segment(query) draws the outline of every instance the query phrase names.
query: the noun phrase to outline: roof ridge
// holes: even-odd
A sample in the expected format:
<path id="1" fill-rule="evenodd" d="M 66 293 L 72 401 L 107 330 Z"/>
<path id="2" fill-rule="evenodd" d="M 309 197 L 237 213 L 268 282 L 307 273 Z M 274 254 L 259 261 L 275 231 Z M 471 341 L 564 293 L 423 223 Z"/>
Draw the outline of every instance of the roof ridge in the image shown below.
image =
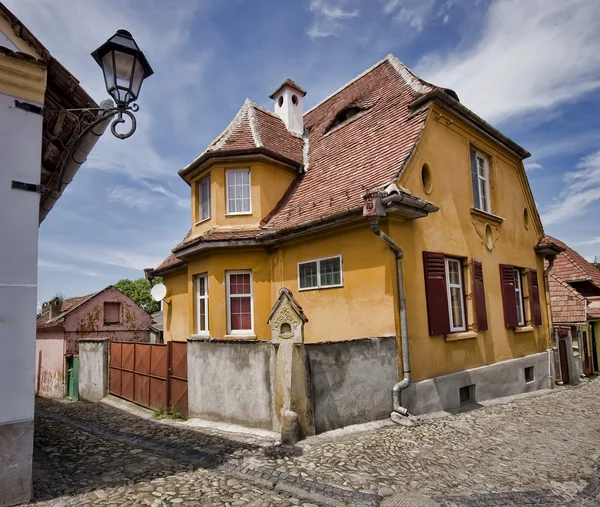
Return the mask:
<path id="1" fill-rule="evenodd" d="M 432 85 L 423 85 L 422 80 L 396 57 L 390 53 L 384 58 L 373 65 L 351 80 L 304 113 L 304 116 L 311 112 L 329 100 L 349 86 L 374 70 L 384 63 L 388 61 L 392 66 L 409 86 L 416 92 L 422 94 L 430 91 L 435 87 Z"/>
<path id="2" fill-rule="evenodd" d="M 208 146 L 205 151 L 201 153 L 201 155 L 208 151 L 214 151 L 219 149 L 225 144 L 229 137 L 232 133 L 241 123 L 248 112 L 248 106 L 251 102 L 250 99 L 246 98 L 243 104 L 234 117 L 228 125 Z"/>
<path id="3" fill-rule="evenodd" d="M 264 146 L 260 137 L 259 131 L 257 127 L 257 121 L 255 113 L 255 105 L 250 99 L 246 99 L 244 106 L 248 108 L 248 113 L 249 124 L 254 143 L 258 147 L 262 147 Z"/>

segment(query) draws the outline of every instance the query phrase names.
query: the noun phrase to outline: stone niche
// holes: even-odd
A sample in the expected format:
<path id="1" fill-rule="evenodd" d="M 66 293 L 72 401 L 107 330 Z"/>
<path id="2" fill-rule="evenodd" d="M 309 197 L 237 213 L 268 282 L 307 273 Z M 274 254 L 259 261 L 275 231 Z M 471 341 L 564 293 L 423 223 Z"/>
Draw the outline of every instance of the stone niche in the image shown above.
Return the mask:
<path id="1" fill-rule="evenodd" d="M 278 298 L 271 312 L 268 322 L 271 328 L 271 339 L 273 343 L 303 343 L 303 331 L 304 325 L 308 320 L 299 304 L 297 303 L 290 290 L 284 287 L 280 289 Z"/>

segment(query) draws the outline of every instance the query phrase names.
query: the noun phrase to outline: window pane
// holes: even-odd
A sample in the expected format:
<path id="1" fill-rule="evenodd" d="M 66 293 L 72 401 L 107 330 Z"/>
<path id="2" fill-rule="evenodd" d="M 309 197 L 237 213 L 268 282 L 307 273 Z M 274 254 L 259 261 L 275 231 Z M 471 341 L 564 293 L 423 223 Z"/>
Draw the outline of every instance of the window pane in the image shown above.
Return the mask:
<path id="1" fill-rule="evenodd" d="M 460 287 L 452 287 L 450 290 L 451 298 L 451 302 L 452 316 L 451 314 L 453 328 L 459 328 L 464 326 L 463 319 L 463 312 L 462 291 Z"/>
<path id="2" fill-rule="evenodd" d="M 231 326 L 231 330 L 250 330 L 252 326 L 251 323 L 251 298 L 247 296 L 242 297 L 232 297 L 230 301 L 230 308 L 231 314 L 230 318 Z"/>
<path id="3" fill-rule="evenodd" d="M 227 173 L 227 189 L 228 211 L 230 213 L 245 213 L 250 212 L 250 180 L 249 171 L 231 171 Z"/>
<path id="4" fill-rule="evenodd" d="M 450 284 L 456 285 L 460 285 L 461 281 L 460 272 L 460 263 L 457 261 L 448 261 L 448 266 L 449 280 Z"/>
<path id="5" fill-rule="evenodd" d="M 198 323 L 199 331 L 206 331 L 206 300 L 204 299 L 200 299 L 199 302 L 199 321 Z"/>
<path id="6" fill-rule="evenodd" d="M 206 294 L 206 290 L 205 277 L 201 276 L 202 277 L 198 277 L 198 292 L 200 296 L 202 296 Z"/>
<path id="7" fill-rule="evenodd" d="M 200 190 L 199 194 L 200 204 L 200 220 L 205 220 L 210 218 L 210 179 L 208 178 L 200 183 Z"/>
<path id="8" fill-rule="evenodd" d="M 485 160 L 481 157 L 477 157 L 478 169 L 479 175 L 484 178 L 488 178 L 487 177 L 485 169 Z"/>
<path id="9" fill-rule="evenodd" d="M 340 258 L 333 258 L 320 261 L 320 277 L 321 286 L 341 285 L 341 273 Z"/>
<path id="10" fill-rule="evenodd" d="M 299 288 L 312 288 L 318 286 L 317 273 L 317 262 L 306 263 L 300 264 L 299 269 Z"/>

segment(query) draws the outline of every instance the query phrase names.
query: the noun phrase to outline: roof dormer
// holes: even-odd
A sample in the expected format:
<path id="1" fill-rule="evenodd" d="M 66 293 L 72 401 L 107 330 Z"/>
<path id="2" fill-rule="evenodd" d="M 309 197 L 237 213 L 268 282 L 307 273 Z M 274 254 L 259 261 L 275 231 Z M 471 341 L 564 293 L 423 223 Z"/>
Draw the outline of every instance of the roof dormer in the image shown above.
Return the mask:
<path id="1" fill-rule="evenodd" d="M 303 111 L 302 102 L 306 92 L 290 79 L 288 77 L 269 97 L 274 100 L 274 111 L 281 119 L 288 130 L 294 133 L 302 135 L 304 131 Z"/>

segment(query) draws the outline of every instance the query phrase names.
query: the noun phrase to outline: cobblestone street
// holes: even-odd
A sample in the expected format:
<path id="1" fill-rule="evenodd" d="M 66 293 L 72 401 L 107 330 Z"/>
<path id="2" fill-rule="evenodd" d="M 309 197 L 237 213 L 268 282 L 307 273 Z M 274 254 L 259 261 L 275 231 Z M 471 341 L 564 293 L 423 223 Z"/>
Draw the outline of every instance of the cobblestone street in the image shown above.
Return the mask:
<path id="1" fill-rule="evenodd" d="M 236 434 L 174 421 L 160 422 L 123 411 L 106 404 L 68 403 L 37 400 L 34 484 L 36 506 L 187 506 L 203 505 L 238 506 L 300 505 L 306 507 L 325 505 L 441 506 L 448 507 L 540 505 L 549 506 L 600 506 L 600 381 L 592 381 L 576 388 L 562 388 L 545 395 L 426 421 L 413 429 L 390 425 L 359 433 L 340 433 L 314 437 L 291 447 L 280 447 L 266 435 Z"/>

